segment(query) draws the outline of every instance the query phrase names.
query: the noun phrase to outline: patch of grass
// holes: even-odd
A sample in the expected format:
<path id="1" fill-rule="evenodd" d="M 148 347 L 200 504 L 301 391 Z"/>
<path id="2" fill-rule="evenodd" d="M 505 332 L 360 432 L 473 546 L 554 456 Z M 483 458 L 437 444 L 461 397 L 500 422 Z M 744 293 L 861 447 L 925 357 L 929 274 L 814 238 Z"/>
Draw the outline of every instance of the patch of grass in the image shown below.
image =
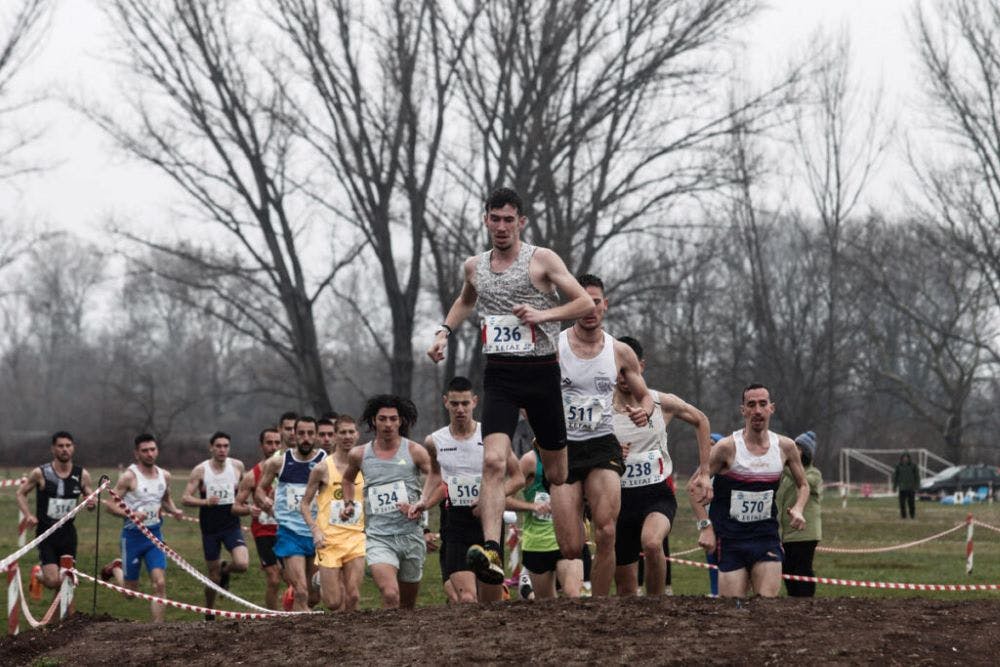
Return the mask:
<path id="1" fill-rule="evenodd" d="M 980 528 L 975 532 L 975 572 L 965 575 L 965 529 L 959 530 L 943 538 L 911 548 L 879 554 L 856 555 L 817 553 L 815 564 L 817 575 L 856 580 L 919 583 L 1000 583 L 1000 534 Z M 1000 504 L 957 507 L 925 502 L 918 503 L 918 520 L 900 520 L 895 499 L 853 499 L 842 509 L 840 497 L 830 496 L 824 502 L 822 546 L 857 547 L 876 547 L 918 540 L 962 522 L 969 510 L 981 521 L 1000 527 Z M 817 596 L 898 597 L 916 596 L 949 599 L 996 598 L 997 592 L 972 592 L 964 593 L 897 591 L 828 585 L 818 585 Z M 198 525 L 167 519 L 164 528 L 165 541 L 196 567 L 204 568 Z M 98 587 L 95 611 L 126 619 L 148 620 L 148 602 L 128 600 L 116 593 Z M 173 599 L 196 604 L 204 604 L 203 586 L 171 562 L 167 569 L 167 596 Z M 76 520 L 79 539 L 78 568 L 91 574 L 95 567 L 96 513 L 82 512 Z M 16 550 L 16 507 L 13 489 L 1 489 L 0 498 L 0 538 L 0 558 Z M 252 540 L 247 540 L 251 553 L 251 571 L 232 577 L 231 591 L 263 606 L 264 580 L 258 568 Z M 672 568 L 675 595 L 699 595 L 708 594 L 708 575 L 704 569 L 675 564 Z M 96 561 L 99 567 L 120 554 L 119 537 L 123 521 L 102 510 L 99 549 Z M 444 604 L 437 552 L 428 555 L 418 604 L 422 606 Z M 697 534 L 689 508 L 682 501 L 670 542 L 674 552 L 696 546 Z M 77 591 L 76 604 L 78 610 L 89 613 L 94 607 L 94 585 L 84 582 Z M 362 589 L 361 608 L 377 608 L 381 600 L 371 578 L 366 576 Z M 167 608 L 167 620 L 201 620 L 192 613 Z M 176 471 L 171 492 L 180 499 L 187 471 Z M 21 569 L 27 590 L 27 575 L 38 554 L 33 551 L 21 560 Z M 42 614 L 52 597 L 48 591 L 41 602 L 30 602 L 34 614 Z M 222 609 L 241 610 L 238 606 L 220 597 Z M 117 471 L 91 470 L 94 481 L 103 471 L 117 478 Z M 145 572 L 141 580 L 142 591 L 151 590 Z M 704 560 L 701 552 L 685 557 L 691 560 Z M 13 469 L 4 476 L 13 477 L 22 473 Z M 432 512 L 432 523 L 437 521 L 436 512 Z"/>

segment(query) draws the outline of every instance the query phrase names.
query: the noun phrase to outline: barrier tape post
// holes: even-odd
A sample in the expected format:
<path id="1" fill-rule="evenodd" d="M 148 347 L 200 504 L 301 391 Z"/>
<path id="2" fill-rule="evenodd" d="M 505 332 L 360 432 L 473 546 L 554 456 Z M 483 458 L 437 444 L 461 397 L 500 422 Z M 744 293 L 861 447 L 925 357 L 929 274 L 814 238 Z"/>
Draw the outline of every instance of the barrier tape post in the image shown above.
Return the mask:
<path id="1" fill-rule="evenodd" d="M 19 631 L 19 575 L 17 562 L 10 564 L 7 568 L 7 580 L 8 584 L 7 595 L 7 610 L 8 618 L 7 631 L 8 635 L 17 635 Z"/>
<path id="2" fill-rule="evenodd" d="M 974 558 L 973 553 L 973 538 L 974 524 L 973 515 L 969 513 L 966 520 L 967 528 L 966 559 L 966 569 L 967 575 L 972 573 L 973 569 L 973 562 Z"/>
<path id="3" fill-rule="evenodd" d="M 60 620 L 65 619 L 67 615 L 74 613 L 75 609 L 73 598 L 76 586 L 76 580 L 73 573 L 75 568 L 75 559 L 70 555 L 62 555 L 60 558 L 60 573 L 62 580 L 61 586 L 59 592 L 59 616 Z"/>
<path id="4" fill-rule="evenodd" d="M 101 509 L 102 501 L 101 503 L 100 491 L 106 483 L 110 483 L 110 478 L 107 474 L 100 476 L 98 490 L 96 510 L 95 548 L 94 564 L 93 569 L 95 582 L 93 586 L 92 615 L 96 615 L 96 609 L 97 593 L 98 587 L 96 583 L 100 559 L 99 554 L 100 527 Z"/>

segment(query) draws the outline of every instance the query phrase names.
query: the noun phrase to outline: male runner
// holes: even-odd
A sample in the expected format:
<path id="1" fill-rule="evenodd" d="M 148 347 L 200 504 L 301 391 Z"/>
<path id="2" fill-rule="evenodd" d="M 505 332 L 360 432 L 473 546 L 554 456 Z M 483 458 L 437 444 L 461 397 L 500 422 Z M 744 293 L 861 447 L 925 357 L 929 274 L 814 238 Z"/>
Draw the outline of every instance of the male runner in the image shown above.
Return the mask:
<path id="1" fill-rule="evenodd" d="M 703 412 L 674 395 L 649 390 L 655 407 L 648 427 L 636 427 L 625 409 L 638 407 L 638 402 L 625 378 L 619 376 L 613 399 L 615 434 L 626 454 L 625 471 L 621 479 L 621 507 L 616 528 L 616 566 L 615 579 L 618 596 L 635 595 L 638 589 L 638 560 L 643 553 L 645 587 L 647 595 L 660 595 L 665 592 L 667 567 L 665 543 L 673 524 L 677 506 L 677 500 L 669 482 L 674 467 L 667 448 L 667 426 L 674 416 L 695 427 L 699 452 L 700 470 L 706 470 L 711 446 L 711 430 L 709 421 Z M 644 373 L 643 349 L 638 341 L 630 337 L 620 337 L 619 341 L 628 345 L 635 352 Z"/>
<path id="2" fill-rule="evenodd" d="M 248 565 L 248 551 L 244 540 L 239 516 L 232 511 L 238 487 L 245 470 L 242 462 L 229 456 L 231 440 L 229 434 L 219 431 L 210 436 L 209 449 L 211 457 L 195 466 L 189 475 L 182 501 L 185 506 L 198 507 L 203 550 L 209 578 L 224 589 L 228 589 L 231 572 L 245 572 Z M 213 589 L 205 587 L 206 608 L 214 608 L 217 592 Z M 232 561 L 228 563 L 220 560 L 222 545 L 231 553 Z M 206 620 L 214 620 L 214 615 L 206 614 Z"/>
<path id="3" fill-rule="evenodd" d="M 75 443 L 72 435 L 64 430 L 52 435 L 51 442 L 52 461 L 35 468 L 29 474 L 27 480 L 17 489 L 16 502 L 28 525 L 36 527 L 36 536 L 41 534 L 76 507 L 81 494 L 88 495 L 92 492 L 90 475 L 86 469 L 73 463 Z M 47 588 L 56 589 L 61 585 L 59 574 L 60 555 L 70 555 L 76 558 L 77 538 L 74 519 L 70 520 L 38 545 L 42 572 L 42 581 Z M 30 511 L 27 496 L 33 489 L 37 489 L 35 513 Z M 87 510 L 93 510 L 96 504 L 93 500 L 87 503 Z"/>
<path id="4" fill-rule="evenodd" d="M 296 445 L 296 440 L 295 425 L 299 415 L 295 412 L 291 411 L 287 411 L 281 415 L 278 423 L 281 435 L 282 446 L 282 450 L 293 449 Z"/>
<path id="5" fill-rule="evenodd" d="M 310 527 L 316 552 L 315 564 L 319 567 L 322 602 L 332 611 L 356 609 L 360 596 L 360 583 L 364 575 L 365 551 L 364 516 L 362 512 L 355 512 L 347 519 L 340 518 L 344 503 L 342 476 L 348 465 L 348 454 L 357 443 L 358 435 L 355 420 L 348 415 L 340 415 L 335 424 L 336 443 L 333 453 L 311 471 L 306 490 L 300 505 L 300 510 L 306 524 Z M 363 501 L 364 480 L 359 476 L 355 483 L 354 501 Z M 312 512 L 313 500 L 318 508 L 314 520 Z"/>
<path id="6" fill-rule="evenodd" d="M 366 557 L 372 576 L 381 593 L 383 608 L 414 608 L 419 590 L 426 550 L 420 518 L 428 506 L 431 495 L 441 484 L 440 474 L 432 464 L 432 459 L 427 449 L 407 437 L 417 418 L 416 408 L 410 400 L 390 395 L 378 395 L 368 400 L 361 419 L 376 435 L 372 441 L 349 452 L 348 463 L 341 480 L 345 506 L 340 516 L 345 521 L 356 513 L 355 484 L 359 472 L 363 475 L 365 487 L 364 502 Z M 422 494 L 419 477 L 422 473 L 426 477 Z"/>
<path id="7" fill-rule="evenodd" d="M 116 483 L 115 490 L 146 528 L 162 541 L 161 507 L 177 519 L 183 519 L 184 513 L 174 503 L 170 494 L 171 473 L 155 465 L 159 453 L 155 437 L 149 434 L 139 434 L 134 441 L 134 454 L 136 461 L 123 472 Z M 149 574 L 155 596 L 164 597 L 166 592 L 165 570 L 166 566 L 166 556 L 127 517 L 121 533 L 122 555 L 121 561 L 114 561 L 102 570 L 102 576 L 107 579 L 109 574 L 122 578 L 121 584 L 132 590 L 138 590 L 138 581 L 143 561 Z M 164 605 L 151 601 L 151 613 L 153 622 L 162 622 L 164 618 Z M 107 501 L 108 510 L 115 515 L 125 517 L 125 511 L 119 508 L 116 502 Z"/>
<path id="8" fill-rule="evenodd" d="M 502 586 L 482 583 L 477 587 L 476 575 L 467 564 L 467 553 L 472 546 L 484 542 L 483 529 L 476 512 L 479 499 L 483 465 L 483 443 L 480 424 L 472 416 L 479 399 L 473 392 L 471 383 L 466 377 L 457 376 L 449 382 L 443 401 L 449 416 L 449 424 L 426 437 L 425 446 L 437 463 L 445 483 L 444 487 L 446 508 L 442 513 L 442 546 L 440 555 L 444 580 L 449 581 L 456 599 L 459 603 L 498 601 L 502 596 Z M 505 489 L 506 496 L 516 493 L 524 484 L 518 461 L 512 451 L 508 449 Z M 436 504 L 436 497 L 428 501 Z"/>
<path id="9" fill-rule="evenodd" d="M 262 472 L 262 464 L 281 448 L 281 435 L 277 429 L 269 428 L 260 432 L 259 439 L 262 458 L 242 480 L 232 508 L 233 514 L 242 516 L 251 515 L 251 530 L 260 563 L 266 579 L 265 604 L 269 609 L 279 609 L 278 598 L 282 579 L 281 568 L 274 553 L 277 529 L 277 523 L 272 514 L 264 511 L 253 502 L 254 492 L 258 485 Z M 272 488 L 262 490 L 267 496 L 272 497 Z"/>
<path id="10" fill-rule="evenodd" d="M 809 488 L 796 446 L 791 439 L 769 431 L 769 422 L 775 407 L 764 384 L 750 384 L 743 390 L 741 408 L 745 423 L 744 428 L 721 440 L 710 449 L 709 474 L 713 476 L 714 496 L 707 515 L 701 502 L 691 502 L 699 527 L 699 545 L 709 551 L 716 551 L 719 574 L 719 592 L 721 597 L 743 597 L 749 584 L 762 597 L 776 597 L 780 591 L 782 552 L 774 497 L 784 468 L 788 465 L 797 489 L 796 503 L 788 509 L 791 529 L 800 530 L 806 526 L 802 513 L 809 496 Z"/>
<path id="11" fill-rule="evenodd" d="M 274 515 L 278 524 L 274 553 L 282 561 L 285 579 L 294 591 L 293 608 L 298 611 L 306 611 L 319 600 L 309 584 L 315 571 L 314 557 L 315 553 L 311 531 L 302 518 L 300 506 L 311 471 L 326 457 L 326 452 L 315 448 L 316 422 L 313 417 L 301 416 L 295 422 L 296 447 L 263 462 L 261 477 L 255 491 L 255 498 L 261 509 Z M 277 478 L 273 500 L 266 491 Z"/>
<path id="12" fill-rule="evenodd" d="M 646 427 L 654 410 L 653 403 L 642 377 L 638 359 L 630 347 L 606 333 L 601 325 L 608 306 L 603 283 L 598 277 L 587 274 L 578 279 L 592 300 L 595 311 L 579 319 L 559 336 L 559 361 L 562 378 L 562 394 L 568 434 L 569 472 L 566 484 L 551 487 L 551 504 L 557 539 L 563 555 L 568 558 L 581 557 L 585 536 L 582 523 L 585 498 L 590 509 L 596 547 L 591 573 L 592 591 L 595 596 L 608 596 L 615 571 L 615 534 L 621 499 L 620 478 L 624 471 L 621 448 L 613 429 L 613 392 L 620 377 L 627 382 L 636 399 L 636 404 L 622 407 L 635 426 Z"/>
<path id="13" fill-rule="evenodd" d="M 560 321 L 578 318 L 593 312 L 593 302 L 567 269 L 562 259 L 551 250 L 524 243 L 519 237 L 527 222 L 521 198 L 512 189 L 502 188 L 492 193 L 485 203 L 484 220 L 493 248 L 464 262 L 464 284 L 427 353 L 435 363 L 443 359 L 448 337 L 476 308 L 481 318 L 483 351 L 486 356 L 482 426 L 484 437 L 484 457 L 479 509 L 484 536 L 483 546 L 474 546 L 468 553 L 469 564 L 483 583 L 502 584 L 504 575 L 500 552 L 502 516 L 505 501 L 504 474 L 509 449 L 517 425 L 519 408 L 524 408 L 539 445 L 549 484 L 564 484 L 567 474 L 566 429 L 559 397 L 559 369 L 556 346 Z M 568 302 L 559 306 L 559 292 Z"/>
<path id="14" fill-rule="evenodd" d="M 336 433 L 334 420 L 328 419 L 319 419 L 317 422 L 317 446 L 325 452 L 328 456 L 333 453 L 336 446 Z"/>

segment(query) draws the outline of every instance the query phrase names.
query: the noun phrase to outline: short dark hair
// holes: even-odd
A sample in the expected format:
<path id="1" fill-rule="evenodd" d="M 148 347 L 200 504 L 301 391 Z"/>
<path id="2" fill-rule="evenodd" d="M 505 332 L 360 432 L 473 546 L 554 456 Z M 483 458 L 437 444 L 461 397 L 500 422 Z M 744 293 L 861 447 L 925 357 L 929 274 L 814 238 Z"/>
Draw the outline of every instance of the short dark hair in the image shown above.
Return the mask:
<path id="1" fill-rule="evenodd" d="M 334 423 L 339 415 L 337 412 L 331 410 L 323 413 L 320 417 L 318 423 L 325 420 Z"/>
<path id="2" fill-rule="evenodd" d="M 307 423 L 311 423 L 315 426 L 317 424 L 317 420 L 311 416 L 304 415 L 296 418 L 295 425 L 295 429 L 297 432 L 297 427 L 299 423 L 305 422 Z"/>
<path id="3" fill-rule="evenodd" d="M 750 383 L 744 388 L 742 393 L 741 402 L 745 400 L 746 393 L 751 390 L 758 389 L 763 389 L 767 390 L 770 396 L 770 391 L 768 387 L 762 384 L 758 383 Z"/>
<path id="4" fill-rule="evenodd" d="M 379 410 L 383 408 L 395 408 L 400 416 L 400 435 L 407 437 L 412 426 L 416 424 L 418 416 L 417 409 L 411 400 L 396 395 L 386 394 L 381 394 L 370 398 L 366 403 L 361 419 L 371 430 L 375 430 L 375 418 Z"/>
<path id="5" fill-rule="evenodd" d="M 274 433 L 280 436 L 280 432 L 277 428 L 269 427 L 260 431 L 259 436 L 259 443 L 263 444 L 266 434 L 270 433 Z"/>
<path id="6" fill-rule="evenodd" d="M 317 431 L 320 426 L 330 426 L 335 428 L 335 421 L 327 418 L 322 418 L 316 421 Z"/>
<path id="7" fill-rule="evenodd" d="M 51 444 L 54 445 L 58 439 L 63 438 L 68 439 L 75 444 L 75 440 L 71 433 L 65 430 L 61 430 L 54 433 L 51 438 Z"/>
<path id="8" fill-rule="evenodd" d="M 485 210 L 488 214 L 490 210 L 502 208 L 508 204 L 513 206 L 517 210 L 518 214 L 523 214 L 524 207 L 522 200 L 516 191 L 510 188 L 505 187 L 501 187 L 492 192 L 485 202 Z"/>
<path id="9" fill-rule="evenodd" d="M 140 445 L 146 442 L 153 442 L 154 444 L 158 444 L 156 438 L 152 434 L 146 433 L 141 433 L 134 438 L 134 448 L 138 449 Z"/>
<path id="10" fill-rule="evenodd" d="M 215 440 L 220 438 L 224 438 L 231 441 L 232 439 L 228 433 L 220 431 L 217 431 L 211 435 L 209 439 L 209 445 L 214 444 Z"/>
<path id="11" fill-rule="evenodd" d="M 617 338 L 617 340 L 627 345 L 635 352 L 636 356 L 639 360 L 643 360 L 644 351 L 643 347 L 639 341 L 633 337 L 629 336 L 622 336 Z"/>
<path id="12" fill-rule="evenodd" d="M 335 429 L 339 430 L 340 425 L 343 423 L 356 424 L 355 418 L 352 415 L 341 413 L 334 422 Z"/>
<path id="13" fill-rule="evenodd" d="M 581 286 L 585 288 L 590 286 L 597 287 L 603 292 L 606 290 L 603 282 L 600 278 L 592 274 L 586 273 L 577 276 L 577 280 Z"/>
<path id="14" fill-rule="evenodd" d="M 472 391 L 473 387 L 472 382 L 467 377 L 461 376 L 454 376 L 449 382 L 446 388 L 446 392 L 459 392 Z"/>
<path id="15" fill-rule="evenodd" d="M 297 420 L 299 417 L 298 413 L 291 411 L 285 411 L 281 416 L 279 420 L 279 424 L 285 421 L 290 420 Z"/>

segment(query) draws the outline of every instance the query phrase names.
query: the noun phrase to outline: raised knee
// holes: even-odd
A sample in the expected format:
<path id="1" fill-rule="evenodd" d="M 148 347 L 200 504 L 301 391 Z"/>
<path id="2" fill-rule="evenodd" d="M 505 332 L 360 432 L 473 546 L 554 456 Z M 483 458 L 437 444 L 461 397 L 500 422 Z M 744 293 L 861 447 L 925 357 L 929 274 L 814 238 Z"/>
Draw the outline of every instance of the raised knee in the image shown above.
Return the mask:
<path id="1" fill-rule="evenodd" d="M 662 548 L 662 541 L 649 540 L 642 543 L 642 550 L 645 558 L 660 558 L 664 556 Z"/>
<path id="2" fill-rule="evenodd" d="M 505 468 L 505 457 L 502 452 L 494 452 L 489 450 L 484 452 L 483 465 L 483 475 L 502 475 Z"/>
<path id="3" fill-rule="evenodd" d="M 607 546 L 610 543 L 613 547 L 616 535 L 616 526 L 614 522 L 609 522 L 596 527 L 594 534 L 596 544 Z"/>

